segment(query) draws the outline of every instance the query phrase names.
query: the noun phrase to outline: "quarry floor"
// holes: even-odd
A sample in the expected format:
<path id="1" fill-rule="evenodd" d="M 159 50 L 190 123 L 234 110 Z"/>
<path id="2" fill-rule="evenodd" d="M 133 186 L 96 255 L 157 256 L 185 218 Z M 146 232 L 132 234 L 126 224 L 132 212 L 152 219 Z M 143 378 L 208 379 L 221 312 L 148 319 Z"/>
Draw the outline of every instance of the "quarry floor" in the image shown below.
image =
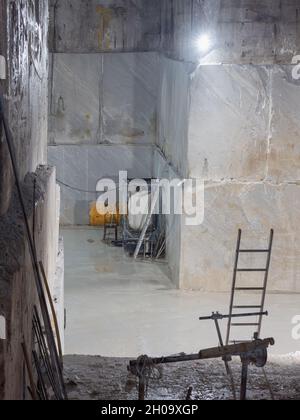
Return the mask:
<path id="1" fill-rule="evenodd" d="M 130 400 L 137 400 L 137 380 L 126 372 L 129 359 L 96 357 L 90 356 L 67 356 L 64 361 L 65 367 L 65 373 L 68 395 L 71 400 Z M 233 396 L 222 362 L 216 361 L 197 362 L 185 363 L 164 366 L 160 373 L 161 377 L 158 381 L 149 381 L 147 400 L 186 400 L 188 388 L 193 387 L 192 400 L 232 400 Z M 272 356 L 266 368 L 267 382 L 261 369 L 250 367 L 247 400 L 300 400 L 300 360 L 299 355 L 283 357 Z M 232 364 L 236 393 L 239 399 L 241 371 L 239 360 L 234 360 Z"/>
<path id="2" fill-rule="evenodd" d="M 67 314 L 67 322 L 65 342 L 65 354 L 76 355 L 102 356 L 116 358 L 135 358 L 142 354 L 153 356 L 169 355 L 183 352 L 192 353 L 208 347 L 213 347 L 218 344 L 215 329 L 211 322 L 199 322 L 199 316 L 210 315 L 213 310 L 228 313 L 229 293 L 219 294 L 177 290 L 170 281 L 167 265 L 163 262 L 155 263 L 144 261 L 135 262 L 125 255 L 122 248 L 111 247 L 102 241 L 103 233 L 100 229 L 82 228 L 63 228 L 61 232 L 65 243 L 65 294 Z M 267 299 L 266 308 L 270 314 L 264 321 L 262 337 L 275 337 L 276 344 L 271 350 L 271 354 L 276 355 L 293 354 L 300 351 L 300 341 L 292 339 L 292 320 L 300 311 L 300 295 L 270 294 Z M 234 337 L 238 339 L 249 339 L 254 331 L 249 331 L 246 335 Z M 244 302 L 253 302 L 253 296 L 244 295 Z"/>

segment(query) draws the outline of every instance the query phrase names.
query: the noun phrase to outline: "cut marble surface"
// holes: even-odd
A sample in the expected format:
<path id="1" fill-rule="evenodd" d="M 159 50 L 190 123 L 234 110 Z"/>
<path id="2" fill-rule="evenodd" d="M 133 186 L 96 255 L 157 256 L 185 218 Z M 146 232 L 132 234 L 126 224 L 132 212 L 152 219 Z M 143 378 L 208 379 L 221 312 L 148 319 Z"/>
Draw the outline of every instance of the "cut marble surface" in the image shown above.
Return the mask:
<path id="1" fill-rule="evenodd" d="M 230 179 L 258 181 L 264 179 L 266 172 L 266 160 L 268 144 L 269 114 L 269 70 L 263 67 L 243 66 L 233 66 L 201 66 L 195 71 L 191 83 L 191 105 L 189 125 L 189 136 L 188 155 L 190 176 L 213 180 Z"/>
<path id="2" fill-rule="evenodd" d="M 100 144 L 104 143 L 121 144 L 154 144 L 156 133 L 156 118 L 159 75 L 159 56 L 155 53 L 127 53 L 123 54 L 54 54 L 53 58 L 54 62 L 51 104 L 50 129 L 50 144 Z"/>
<path id="3" fill-rule="evenodd" d="M 101 71 L 101 63 L 99 56 L 83 54 L 76 55 L 70 54 L 55 54 L 53 57 L 53 89 L 51 93 L 50 134 L 50 144 L 98 143 L 99 133 L 99 115 L 100 103 L 99 94 Z"/>
<path id="4" fill-rule="evenodd" d="M 294 80 L 292 76 L 293 66 L 274 66 L 271 73 L 272 79 L 272 112 L 270 146 L 270 151 L 268 161 L 268 177 L 275 182 L 279 182 L 300 180 L 300 121 L 299 117 L 300 105 L 300 80 Z"/>
<path id="5" fill-rule="evenodd" d="M 277 292 L 300 292 L 299 274 L 300 270 L 300 232 L 299 228 L 300 208 L 300 186 L 287 184 L 275 185 L 264 183 L 225 183 L 207 183 L 205 195 L 205 219 L 203 225 L 196 227 L 188 227 L 183 224 L 182 239 L 182 269 L 181 288 L 209 291 L 228 291 L 231 285 L 237 234 L 239 228 L 243 229 L 244 233 L 243 242 L 247 248 L 264 248 L 268 242 L 268 237 L 271 229 L 275 229 L 274 246 L 269 281 L 269 290 Z M 260 257 L 240 261 L 244 268 L 264 268 L 266 262 Z M 260 274 L 249 274 L 242 275 L 247 283 L 254 286 L 262 284 L 263 279 Z"/>
<path id="6" fill-rule="evenodd" d="M 187 174 L 188 121 L 189 115 L 190 76 L 189 75 L 190 65 L 177 62 L 161 57 L 161 70 L 160 92 L 158 108 L 158 135 L 157 142 L 167 158 L 171 160 L 177 171 L 182 174 Z"/>
<path id="7" fill-rule="evenodd" d="M 173 283 L 176 287 L 180 287 L 180 283 L 181 277 L 180 278 L 181 262 L 181 248 L 182 244 L 181 240 L 182 226 L 182 216 L 171 214 L 165 216 L 166 224 L 166 251 L 168 264 L 171 274 L 171 278 Z M 157 147 L 154 151 L 153 171 L 154 177 L 161 179 L 175 180 L 176 179 L 180 180 L 181 178 L 169 164 L 158 148 Z"/>
<path id="8" fill-rule="evenodd" d="M 103 57 L 103 78 L 102 82 L 103 98 L 101 106 L 102 110 L 103 130 L 103 140 L 112 143 L 155 143 L 156 129 L 156 112 L 159 76 L 159 58 L 157 54 L 136 54 L 108 54 Z"/>

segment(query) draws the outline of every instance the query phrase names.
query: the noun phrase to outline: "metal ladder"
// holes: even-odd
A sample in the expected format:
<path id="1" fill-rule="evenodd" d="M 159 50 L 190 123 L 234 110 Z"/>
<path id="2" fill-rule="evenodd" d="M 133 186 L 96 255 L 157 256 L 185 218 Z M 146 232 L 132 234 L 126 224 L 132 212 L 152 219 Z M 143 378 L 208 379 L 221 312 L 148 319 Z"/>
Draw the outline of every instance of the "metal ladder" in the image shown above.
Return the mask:
<path id="1" fill-rule="evenodd" d="M 268 249 L 241 249 L 242 230 L 239 230 L 237 244 L 235 261 L 233 279 L 228 323 L 226 341 L 226 345 L 233 343 L 238 343 L 241 341 L 231 341 L 231 335 L 232 327 L 256 327 L 257 329 L 254 334 L 258 339 L 261 333 L 263 315 L 260 315 L 257 323 L 234 323 L 233 320 L 235 317 L 235 310 L 250 310 L 252 309 L 262 314 L 264 311 L 266 296 L 269 273 L 273 246 L 274 230 L 272 229 L 270 233 Z M 266 268 L 253 269 L 239 268 L 240 254 L 266 254 L 267 257 Z M 238 273 L 248 273 L 259 272 L 264 273 L 264 284 L 260 287 L 237 287 Z M 261 297 L 260 304 L 252 305 L 240 305 L 236 304 L 236 292 L 248 292 L 254 291 L 261 292 Z"/>

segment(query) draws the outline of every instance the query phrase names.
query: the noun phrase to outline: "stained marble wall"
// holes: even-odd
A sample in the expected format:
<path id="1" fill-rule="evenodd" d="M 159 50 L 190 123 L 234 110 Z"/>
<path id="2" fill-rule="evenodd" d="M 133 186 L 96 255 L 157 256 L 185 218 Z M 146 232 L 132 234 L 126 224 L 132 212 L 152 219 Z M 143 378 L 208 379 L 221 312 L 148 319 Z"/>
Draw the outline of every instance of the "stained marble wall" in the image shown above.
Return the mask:
<path id="1" fill-rule="evenodd" d="M 50 0 L 50 13 L 51 17 L 50 34 L 50 48 L 52 52 L 68 53 L 93 53 L 117 51 L 121 52 L 138 51 L 142 52 L 157 50 L 160 44 L 160 7 L 163 0 Z"/>
<path id="2" fill-rule="evenodd" d="M 117 178 L 120 170 L 127 170 L 130 177 L 152 177 L 152 167 L 153 147 L 156 140 L 156 120 L 159 77 L 159 56 L 155 53 L 126 53 L 122 54 L 53 54 L 53 76 L 51 86 L 51 113 L 49 127 L 49 162 L 57 167 L 59 180 L 74 188 L 62 187 L 61 224 L 89 224 L 89 203 L 95 200 L 97 194 L 83 191 L 95 191 L 97 180 L 106 177 Z"/>
<path id="3" fill-rule="evenodd" d="M 182 94 L 183 102 L 187 104 L 184 112 L 160 113 L 158 143 L 166 161 L 172 168 L 179 168 L 178 163 L 181 155 L 187 169 L 181 175 L 205 180 L 205 215 L 203 225 L 196 227 L 188 227 L 183 217 L 173 226 L 172 239 L 169 243 L 168 255 L 174 281 L 180 288 L 210 291 L 229 291 L 238 229 L 242 228 L 244 232 L 243 244 L 247 247 L 266 247 L 271 227 L 275 230 L 275 239 L 269 286 L 269 291 L 300 291 L 299 272 L 300 251 L 299 204 L 300 198 L 299 161 L 299 120 L 296 114 L 300 104 L 300 83 L 292 77 L 292 65 L 232 65 L 197 65 L 185 69 L 184 73 L 187 80 L 188 102 Z M 182 85 L 183 64 L 175 60 L 163 59 L 164 75 L 169 84 L 168 96 L 175 98 Z M 172 120 L 175 127 L 179 120 L 188 129 L 179 136 L 172 135 L 172 148 L 168 144 L 168 137 L 162 135 L 166 126 L 172 126 Z M 265 266 L 265 261 L 251 259 L 243 263 L 254 267 Z M 253 275 L 246 278 L 253 285 L 261 284 L 263 279 Z M 168 97 L 162 94 L 159 99 L 163 102 L 161 109 L 168 106 Z M 182 143 L 187 148 L 186 157 L 182 151 Z M 172 110 L 177 109 L 173 98 Z"/>
<path id="4" fill-rule="evenodd" d="M 102 2 L 100 15 L 90 15 L 97 3 L 77 0 L 72 8 L 70 2 L 59 2 L 54 15 L 52 51 L 66 54 L 54 55 L 50 131 L 51 136 L 50 159 L 61 167 L 61 177 L 71 184 L 80 172 L 88 174 L 76 180 L 81 189 L 89 188 L 91 171 L 101 176 L 107 172 L 105 163 L 97 168 L 91 162 L 90 153 L 107 157 L 106 146 L 114 150 L 109 155 L 111 167 L 117 169 L 132 161 L 132 176 L 163 176 L 196 177 L 206 180 L 204 224 L 197 227 L 186 227 L 183 218 L 167 218 L 168 238 L 168 258 L 174 282 L 180 288 L 229 291 L 237 230 L 243 227 L 248 245 L 264 245 L 271 227 L 275 228 L 275 244 L 270 284 L 273 291 L 300 291 L 299 273 L 300 247 L 297 239 L 299 235 L 297 223 L 299 194 L 299 118 L 300 90 L 299 81 L 292 79 L 291 59 L 300 51 L 298 0 L 262 0 L 258 2 L 239 0 L 162 0 L 158 2 L 117 0 L 115 8 L 109 0 Z M 63 189 L 64 220 L 68 223 L 87 223 L 80 215 L 85 214 L 90 197 L 82 197 L 82 193 Z M 209 47 L 205 52 L 199 48 L 199 38 L 204 35 L 209 39 Z M 102 55 L 97 53 L 105 51 L 125 52 L 129 49 L 133 54 Z M 137 27 L 135 36 L 127 25 L 136 16 Z M 130 12 L 130 19 L 124 21 L 125 14 L 118 15 L 121 6 Z M 90 31 L 78 31 L 81 26 L 86 20 L 91 23 Z M 134 54 L 142 48 L 153 53 Z M 95 37 L 101 27 L 101 38 Z M 71 55 L 75 53 L 96 53 Z"/>
<path id="5" fill-rule="evenodd" d="M 50 144 L 155 144 L 156 128 L 156 105 L 159 77 L 158 67 L 159 59 L 157 53 L 129 53 L 127 54 L 54 54 L 53 58 L 50 99 L 51 107 L 50 126 L 49 130 Z"/>

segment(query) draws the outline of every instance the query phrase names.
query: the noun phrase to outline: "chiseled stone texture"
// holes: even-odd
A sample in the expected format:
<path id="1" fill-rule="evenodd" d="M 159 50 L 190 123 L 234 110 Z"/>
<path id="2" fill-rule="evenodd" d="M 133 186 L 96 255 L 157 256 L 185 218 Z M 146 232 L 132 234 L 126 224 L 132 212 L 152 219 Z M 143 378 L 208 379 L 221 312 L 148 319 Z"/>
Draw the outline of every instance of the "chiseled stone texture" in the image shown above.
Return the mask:
<path id="1" fill-rule="evenodd" d="M 154 143 L 156 136 L 156 112 L 159 78 L 159 56 L 155 53 L 126 54 L 53 54 L 53 67 L 51 101 L 50 136 L 50 144 L 97 144 L 101 143 L 128 144 Z"/>
<path id="2" fill-rule="evenodd" d="M 232 179 L 258 181 L 264 179 L 266 174 L 266 160 L 268 145 L 269 115 L 270 111 L 269 102 L 269 71 L 266 67 L 222 65 L 223 66 L 200 66 L 195 72 L 191 80 L 191 104 L 189 124 L 188 156 L 190 176 L 211 180 Z"/>
<path id="3" fill-rule="evenodd" d="M 271 71 L 272 83 L 272 112 L 270 142 L 270 148 L 268 160 L 268 177 L 275 182 L 279 182 L 300 180 L 300 121 L 299 117 L 300 103 L 300 80 L 295 80 L 292 76 L 293 66 L 274 66 Z"/>
<path id="4" fill-rule="evenodd" d="M 300 186 L 287 184 L 275 185 L 267 183 L 251 183 L 226 182 L 222 183 L 207 183 L 205 197 L 205 221 L 200 227 L 183 227 L 182 238 L 182 274 L 180 286 L 185 289 L 194 289 L 208 291 L 229 291 L 231 286 L 238 228 L 244 229 L 242 246 L 246 248 L 266 248 L 270 229 L 274 228 L 275 232 L 273 254 L 269 280 L 269 291 L 294 292 L 300 292 L 299 274 L 300 268 L 300 234 L 299 230 L 300 204 Z M 265 268 L 265 259 L 261 256 L 246 256 L 241 259 L 241 268 Z M 252 286 L 261 285 L 263 280 L 261 273 L 257 274 L 241 274 L 240 282 Z"/>

